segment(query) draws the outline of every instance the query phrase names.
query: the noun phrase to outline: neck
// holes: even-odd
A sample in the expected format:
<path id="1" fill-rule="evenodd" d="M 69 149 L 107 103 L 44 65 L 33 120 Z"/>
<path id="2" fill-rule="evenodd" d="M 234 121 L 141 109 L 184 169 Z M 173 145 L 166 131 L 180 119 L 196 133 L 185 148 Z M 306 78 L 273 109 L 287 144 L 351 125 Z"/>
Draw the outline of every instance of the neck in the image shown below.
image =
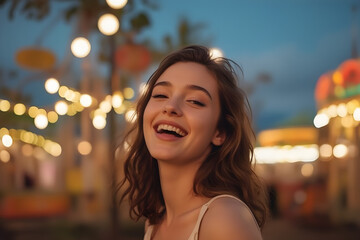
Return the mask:
<path id="1" fill-rule="evenodd" d="M 193 191 L 193 184 L 195 175 L 201 163 L 195 162 L 191 164 L 186 164 L 182 166 L 169 164 L 169 163 L 158 161 L 159 170 L 161 186 L 166 208 L 166 224 L 169 225 L 177 218 L 200 207 L 206 202 L 207 198 L 195 195 Z"/>

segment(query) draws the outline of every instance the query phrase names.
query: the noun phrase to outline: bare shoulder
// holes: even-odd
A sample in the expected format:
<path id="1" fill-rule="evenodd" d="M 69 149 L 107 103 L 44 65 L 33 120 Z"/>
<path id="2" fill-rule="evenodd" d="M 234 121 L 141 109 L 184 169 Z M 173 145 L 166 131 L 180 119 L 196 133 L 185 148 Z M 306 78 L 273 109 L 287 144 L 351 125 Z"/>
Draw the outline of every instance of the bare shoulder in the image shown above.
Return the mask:
<path id="1" fill-rule="evenodd" d="M 217 199 L 211 203 L 202 221 L 199 234 L 199 240 L 216 240 L 220 239 L 227 240 L 261 240 L 262 238 L 261 233 L 253 216 L 250 210 L 244 203 L 232 198 L 228 197 L 223 197 Z"/>

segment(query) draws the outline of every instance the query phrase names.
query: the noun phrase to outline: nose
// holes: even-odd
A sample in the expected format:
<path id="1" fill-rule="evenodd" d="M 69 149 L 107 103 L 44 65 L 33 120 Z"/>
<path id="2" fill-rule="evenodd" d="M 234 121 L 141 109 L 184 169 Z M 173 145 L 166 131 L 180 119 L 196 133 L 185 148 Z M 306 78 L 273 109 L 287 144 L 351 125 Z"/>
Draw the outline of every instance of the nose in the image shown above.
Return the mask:
<path id="1" fill-rule="evenodd" d="M 169 99 L 164 105 L 163 109 L 163 113 L 168 115 L 175 116 L 182 116 L 182 113 L 180 105 L 177 101 L 176 99 Z"/>

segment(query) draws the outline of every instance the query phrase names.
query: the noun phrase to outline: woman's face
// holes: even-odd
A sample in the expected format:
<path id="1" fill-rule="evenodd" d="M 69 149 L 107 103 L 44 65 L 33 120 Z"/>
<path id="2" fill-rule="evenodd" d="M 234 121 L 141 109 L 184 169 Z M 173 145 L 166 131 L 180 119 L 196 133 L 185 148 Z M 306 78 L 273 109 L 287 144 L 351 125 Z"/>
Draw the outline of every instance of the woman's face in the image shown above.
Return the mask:
<path id="1" fill-rule="evenodd" d="M 224 136 L 218 132 L 217 125 L 220 113 L 220 104 L 219 100 L 217 82 L 214 76 L 203 65 L 192 62 L 179 62 L 169 67 L 159 78 L 156 82 L 152 91 L 150 100 L 145 108 L 143 126 L 145 140 L 151 156 L 160 161 L 171 161 L 178 164 L 182 164 L 195 161 L 203 161 L 210 152 L 212 145 L 210 144 L 221 145 L 224 140 Z"/>

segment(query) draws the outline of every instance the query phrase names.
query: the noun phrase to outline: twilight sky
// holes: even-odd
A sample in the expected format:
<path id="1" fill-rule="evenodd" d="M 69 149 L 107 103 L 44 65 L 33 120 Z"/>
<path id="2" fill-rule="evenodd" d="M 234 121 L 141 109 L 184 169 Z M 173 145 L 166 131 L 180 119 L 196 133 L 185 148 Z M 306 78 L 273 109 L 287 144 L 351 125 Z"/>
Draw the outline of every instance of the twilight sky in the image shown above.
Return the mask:
<path id="1" fill-rule="evenodd" d="M 226 57 L 233 59 L 243 68 L 245 80 L 250 85 L 260 73 L 268 73 L 271 77 L 271 82 L 258 85 L 250 98 L 257 130 L 278 127 L 287 122 L 292 118 L 304 113 L 311 117 L 315 115 L 316 107 L 313 95 L 316 82 L 320 75 L 338 67 L 340 63 L 351 57 L 351 45 L 354 33 L 357 33 L 357 46 L 360 51 L 360 2 L 356 0 L 227 0 L 220 1 L 212 0 L 185 0 L 179 1 L 159 0 L 159 9 L 150 12 L 151 27 L 143 32 L 140 37 L 149 37 L 160 47 L 162 37 L 166 34 L 176 35 L 176 27 L 181 17 L 186 17 L 191 24 L 204 23 L 205 27 L 198 34 L 201 39 L 210 39 L 211 45 L 222 49 Z M 7 18 L 8 5 L 0 9 L 0 69 L 18 69 L 15 63 L 14 56 L 18 48 L 34 45 L 41 39 L 41 45 L 51 49 L 56 53 L 59 60 L 63 59 L 68 55 L 70 43 L 74 35 L 74 25 L 66 23 L 62 20 L 54 20 L 62 5 L 52 8 L 50 16 L 41 22 L 27 20 L 17 12 L 15 19 L 10 22 Z M 40 105 L 50 105 L 58 99 L 50 98 L 43 88 L 42 81 L 29 82 L 24 89 L 33 97 L 33 104 Z M 357 15 L 352 14 L 351 7 L 357 3 Z M 56 21 L 51 28 L 47 28 L 52 21 Z M 8 81 L 0 84 L 14 85 Z M 29 72 L 22 72 L 23 76 L 28 76 Z M 41 89 L 35 93 L 33 89 Z"/>

